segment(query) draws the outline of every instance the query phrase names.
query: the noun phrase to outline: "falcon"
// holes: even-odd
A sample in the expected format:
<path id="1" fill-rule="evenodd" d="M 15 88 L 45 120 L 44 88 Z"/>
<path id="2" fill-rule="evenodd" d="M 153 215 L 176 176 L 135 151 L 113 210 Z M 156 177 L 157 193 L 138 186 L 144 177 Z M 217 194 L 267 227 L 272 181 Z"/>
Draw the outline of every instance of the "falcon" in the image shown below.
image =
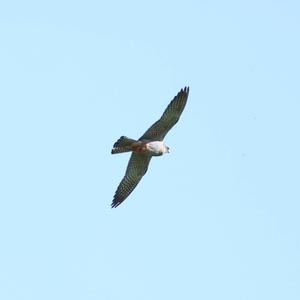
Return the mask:
<path id="1" fill-rule="evenodd" d="M 130 194 L 134 189 L 147 171 L 150 160 L 154 156 L 160 156 L 171 151 L 170 149 L 163 141 L 166 135 L 169 131 L 178 121 L 185 107 L 189 93 L 189 87 L 183 88 L 178 93 L 168 105 L 160 119 L 156 122 L 137 140 L 129 138 L 125 136 L 121 136 L 113 146 L 111 153 L 114 154 L 128 152 L 132 152 L 125 174 L 116 191 L 111 206 L 113 208 L 119 206 Z"/>

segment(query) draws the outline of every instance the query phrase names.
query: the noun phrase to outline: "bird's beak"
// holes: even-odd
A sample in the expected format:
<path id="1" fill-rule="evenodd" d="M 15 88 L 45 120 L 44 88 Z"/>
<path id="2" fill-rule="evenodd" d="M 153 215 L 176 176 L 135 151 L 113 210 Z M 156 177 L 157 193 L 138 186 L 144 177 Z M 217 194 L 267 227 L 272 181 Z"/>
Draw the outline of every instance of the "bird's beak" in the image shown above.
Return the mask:
<path id="1" fill-rule="evenodd" d="M 167 153 L 170 153 L 170 148 L 168 148 L 167 151 Z"/>

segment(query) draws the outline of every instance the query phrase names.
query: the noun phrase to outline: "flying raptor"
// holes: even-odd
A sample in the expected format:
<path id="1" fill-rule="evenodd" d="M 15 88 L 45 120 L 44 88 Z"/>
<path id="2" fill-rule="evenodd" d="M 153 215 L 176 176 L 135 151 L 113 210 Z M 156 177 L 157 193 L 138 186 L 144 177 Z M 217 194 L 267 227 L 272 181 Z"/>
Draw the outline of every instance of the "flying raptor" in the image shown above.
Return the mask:
<path id="1" fill-rule="evenodd" d="M 137 140 L 129 138 L 125 136 L 121 136 L 113 146 L 111 153 L 114 154 L 126 152 L 132 152 L 126 171 L 125 175 L 119 185 L 115 193 L 113 201 L 111 205 L 112 208 L 116 207 L 124 201 L 134 189 L 145 174 L 152 156 L 160 156 L 166 153 L 169 153 L 169 147 L 162 141 L 170 129 L 176 124 L 180 117 L 180 116 L 184 109 L 189 95 L 189 87 L 186 87 L 180 90 L 178 94 L 174 98 L 167 107 L 160 119 L 156 122 Z"/>

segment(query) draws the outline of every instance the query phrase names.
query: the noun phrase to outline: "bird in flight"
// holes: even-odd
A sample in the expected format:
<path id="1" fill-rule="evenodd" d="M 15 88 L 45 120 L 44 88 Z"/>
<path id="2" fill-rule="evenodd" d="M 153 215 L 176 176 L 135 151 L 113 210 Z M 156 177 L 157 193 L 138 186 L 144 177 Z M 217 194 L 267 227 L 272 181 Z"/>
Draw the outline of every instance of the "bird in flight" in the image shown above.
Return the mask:
<path id="1" fill-rule="evenodd" d="M 111 206 L 113 208 L 121 204 L 131 193 L 145 174 L 152 156 L 160 156 L 166 153 L 169 153 L 169 147 L 162 141 L 168 132 L 178 121 L 185 107 L 189 93 L 189 87 L 183 88 L 178 93 L 168 105 L 160 119 L 156 122 L 137 140 L 129 138 L 125 136 L 121 136 L 113 146 L 111 153 L 114 154 L 128 152 L 132 152 L 130 159 L 127 166 L 126 172 L 115 193 Z"/>

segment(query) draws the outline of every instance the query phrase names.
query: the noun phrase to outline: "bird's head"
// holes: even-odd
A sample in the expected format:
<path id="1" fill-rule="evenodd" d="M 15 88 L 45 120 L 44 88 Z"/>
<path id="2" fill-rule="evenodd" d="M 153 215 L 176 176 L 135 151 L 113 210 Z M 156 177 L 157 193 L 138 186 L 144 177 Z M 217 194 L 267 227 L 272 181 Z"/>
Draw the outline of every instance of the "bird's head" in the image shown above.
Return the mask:
<path id="1" fill-rule="evenodd" d="M 170 153 L 170 149 L 167 145 L 163 145 L 165 146 L 164 149 L 164 153 Z"/>

